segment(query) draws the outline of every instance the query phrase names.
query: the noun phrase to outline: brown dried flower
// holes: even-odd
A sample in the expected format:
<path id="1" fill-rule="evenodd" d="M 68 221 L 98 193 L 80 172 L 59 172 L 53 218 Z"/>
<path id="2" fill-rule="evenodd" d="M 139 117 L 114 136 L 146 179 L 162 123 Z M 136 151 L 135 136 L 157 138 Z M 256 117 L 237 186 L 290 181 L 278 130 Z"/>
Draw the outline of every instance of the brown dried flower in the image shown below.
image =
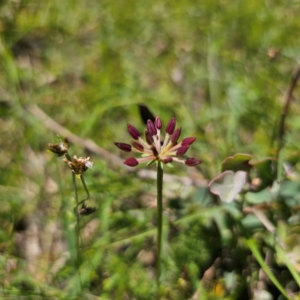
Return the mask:
<path id="1" fill-rule="evenodd" d="M 78 159 L 76 155 L 74 155 L 72 161 L 67 160 L 69 159 L 64 159 L 64 161 L 69 167 L 76 175 L 80 175 L 90 168 L 94 167 L 93 166 L 93 162 L 90 161 L 90 157 L 85 158 L 83 157 L 79 157 Z"/>
<path id="2" fill-rule="evenodd" d="M 60 141 L 60 142 L 55 144 L 49 143 L 48 142 L 48 147 L 50 151 L 56 154 L 60 157 L 67 153 L 69 148 L 69 142 L 67 138 L 65 138 L 64 141 Z"/>

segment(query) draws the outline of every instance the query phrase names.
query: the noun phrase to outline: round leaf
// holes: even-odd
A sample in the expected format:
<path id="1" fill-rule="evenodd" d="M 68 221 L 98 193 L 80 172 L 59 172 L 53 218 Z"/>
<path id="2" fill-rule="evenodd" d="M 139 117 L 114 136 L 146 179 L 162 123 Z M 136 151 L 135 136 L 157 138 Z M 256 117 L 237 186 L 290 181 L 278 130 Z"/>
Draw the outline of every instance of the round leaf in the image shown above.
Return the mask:
<path id="1" fill-rule="evenodd" d="M 212 193 L 219 196 L 221 200 L 221 201 L 230 203 L 231 202 L 235 199 L 236 195 L 239 194 L 242 189 L 244 184 L 246 183 L 247 173 L 243 171 L 239 171 L 235 173 L 232 171 L 225 171 L 220 175 L 215 178 L 209 183 L 209 187 L 211 192 Z"/>
<path id="2" fill-rule="evenodd" d="M 252 167 L 249 163 L 249 162 L 252 158 L 252 156 L 251 155 L 240 153 L 235 154 L 235 155 L 227 157 L 222 163 L 222 171 L 230 170 L 235 171 L 244 171 L 248 172 Z"/>

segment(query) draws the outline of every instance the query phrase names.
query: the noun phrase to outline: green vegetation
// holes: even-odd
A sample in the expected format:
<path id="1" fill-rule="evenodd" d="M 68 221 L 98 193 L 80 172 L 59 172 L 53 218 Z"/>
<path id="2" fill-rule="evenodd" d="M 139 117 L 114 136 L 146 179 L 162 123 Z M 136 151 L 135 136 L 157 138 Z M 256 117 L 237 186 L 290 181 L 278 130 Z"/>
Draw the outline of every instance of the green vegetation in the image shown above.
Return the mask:
<path id="1" fill-rule="evenodd" d="M 0 3 L 0 191 L 0 298 L 13 299 L 171 299 L 300 299 L 300 256 L 299 248 L 300 232 L 299 193 L 300 189 L 299 142 L 299 58 L 300 2 L 294 1 L 129 1 L 60 1 L 14 0 Z M 175 117 L 184 137 L 193 136 L 197 138 L 188 155 L 203 160 L 203 164 L 193 168 L 175 164 L 173 169 L 165 167 L 163 192 L 164 220 L 162 234 L 162 259 L 159 296 L 156 290 L 156 228 L 157 224 L 155 166 L 128 168 L 122 163 L 129 156 L 115 147 L 114 142 L 131 142 L 126 126 L 132 124 L 142 132 L 145 127 L 138 104 L 146 105 L 153 114 L 160 116 L 164 129 L 170 118 Z M 48 150 L 48 143 L 58 143 L 57 134 L 70 140 L 70 154 L 90 158 L 95 168 L 86 172 L 84 179 L 90 195 L 87 206 L 98 209 L 91 214 L 76 216 L 77 207 L 70 168 Z M 86 199 L 87 193 L 81 181 L 76 178 L 79 201 Z"/>

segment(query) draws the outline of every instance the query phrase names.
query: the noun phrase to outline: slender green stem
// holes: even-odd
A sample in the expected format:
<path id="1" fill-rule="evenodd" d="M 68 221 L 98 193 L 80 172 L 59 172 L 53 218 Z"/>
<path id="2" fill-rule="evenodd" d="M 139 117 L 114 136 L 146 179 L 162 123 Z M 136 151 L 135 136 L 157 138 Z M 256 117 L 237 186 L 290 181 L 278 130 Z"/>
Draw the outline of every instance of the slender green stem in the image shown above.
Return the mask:
<path id="1" fill-rule="evenodd" d="M 81 174 L 81 177 L 80 177 L 85 190 L 87 195 L 87 198 L 84 200 L 88 200 L 90 197 L 90 195 L 86 185 L 85 182 L 83 174 Z"/>
<path id="2" fill-rule="evenodd" d="M 251 239 L 246 239 L 245 241 L 247 245 L 258 262 L 265 273 L 272 282 L 282 294 L 283 295 L 287 298 L 286 299 L 292 300 L 292 299 L 287 293 L 284 288 L 281 284 L 280 282 L 271 271 L 269 267 L 265 262 L 259 251 L 258 247 L 256 244 L 255 240 Z"/>
<path id="3" fill-rule="evenodd" d="M 163 189 L 163 170 L 162 165 L 159 161 L 157 168 L 157 263 L 157 270 L 156 277 L 157 287 L 159 287 L 160 283 L 161 263 L 161 257 L 162 241 L 162 237 L 163 217 L 162 197 Z"/>
<path id="4" fill-rule="evenodd" d="M 78 275 L 79 281 L 79 285 L 81 290 L 83 289 L 81 280 L 80 275 L 79 268 L 80 264 L 79 249 L 80 236 L 79 219 L 79 215 L 76 209 L 76 212 L 75 210 L 76 222 L 76 242 L 74 258 L 76 268 L 76 272 Z M 78 193 L 76 178 L 76 176 L 72 171 L 72 177 L 75 195 L 76 204 L 76 208 L 78 207 L 79 204 Z M 72 160 L 71 156 L 67 153 L 65 155 L 68 160 L 71 161 L 73 161 Z"/>
<path id="5" fill-rule="evenodd" d="M 297 282 L 298 286 L 300 286 L 300 276 L 297 271 L 295 267 L 291 262 L 286 252 L 280 245 L 277 245 L 276 247 L 276 251 L 280 258 L 284 261 L 286 265 L 296 282 Z"/>
<path id="6" fill-rule="evenodd" d="M 68 154 L 70 153 L 66 153 L 65 156 L 71 163 L 72 159 L 70 155 Z"/>
<path id="7" fill-rule="evenodd" d="M 79 243 L 79 217 L 76 209 L 76 211 L 74 211 L 76 218 L 76 252 L 75 257 L 76 261 L 78 261 Z M 78 191 L 77 187 L 76 176 L 74 172 L 72 172 L 72 179 L 74 188 L 76 204 L 76 208 L 77 208 L 79 202 L 78 195 Z M 67 159 L 67 160 L 71 162 L 72 160 L 72 159 L 69 153 L 66 153 L 65 156 Z"/>
<path id="8" fill-rule="evenodd" d="M 80 238 L 79 234 L 79 216 L 77 210 L 78 204 L 79 206 L 78 192 L 76 178 L 76 176 L 74 172 L 72 172 L 72 177 L 74 188 L 76 204 L 76 210 L 74 210 L 74 211 L 76 218 L 76 259 L 78 262 L 79 256 L 79 242 Z M 72 159 L 68 152 L 65 155 L 68 160 L 71 161 L 72 161 Z M 84 184 L 85 188 L 87 187 Z"/>
<path id="9" fill-rule="evenodd" d="M 77 210 L 75 211 L 76 219 L 76 237 L 77 235 L 76 243 L 76 247 L 77 251 L 76 256 L 78 258 L 79 239 L 79 216 Z M 76 176 L 73 172 L 72 175 L 72 176 L 74 188 L 75 193 L 76 207 L 77 207 L 79 202 L 78 197 L 78 192 L 77 187 Z"/>
<path id="10" fill-rule="evenodd" d="M 80 177 L 85 190 L 87 195 L 86 199 L 85 199 L 81 201 L 79 201 L 81 202 L 76 205 L 78 205 L 82 203 L 83 203 L 83 207 L 85 205 L 84 202 L 90 198 L 90 195 L 87 187 L 85 182 L 83 174 L 82 173 Z"/>
<path id="11" fill-rule="evenodd" d="M 79 215 L 77 209 L 76 209 L 75 213 L 76 219 L 76 247 L 75 251 L 76 251 L 75 257 L 76 271 L 78 275 L 79 283 L 81 290 L 83 289 L 81 279 L 79 268 L 80 266 L 80 252 L 79 248 L 80 240 L 80 236 L 79 219 Z M 78 192 L 76 179 L 76 175 L 73 173 L 72 175 L 75 193 L 76 205 L 77 208 L 78 206 L 79 205 Z"/>
<path id="12" fill-rule="evenodd" d="M 78 212 L 78 208 L 82 203 L 82 207 L 86 207 L 85 205 L 85 201 L 89 199 L 90 197 L 90 195 L 84 179 L 83 174 L 81 174 L 80 177 L 81 180 L 87 195 L 88 196 L 84 199 L 80 201 L 76 201 L 76 206 L 74 208 L 74 214 L 76 214 L 79 219 Z"/>
<path id="13" fill-rule="evenodd" d="M 300 66 L 298 66 L 291 79 L 291 82 L 285 98 L 284 101 L 284 106 L 282 107 L 281 118 L 280 116 L 278 135 L 278 143 L 276 157 L 277 161 L 278 161 L 280 153 L 284 145 L 284 138 L 286 133 L 285 124 L 286 119 L 288 115 L 289 110 L 292 100 L 293 92 L 295 88 L 300 77 Z"/>

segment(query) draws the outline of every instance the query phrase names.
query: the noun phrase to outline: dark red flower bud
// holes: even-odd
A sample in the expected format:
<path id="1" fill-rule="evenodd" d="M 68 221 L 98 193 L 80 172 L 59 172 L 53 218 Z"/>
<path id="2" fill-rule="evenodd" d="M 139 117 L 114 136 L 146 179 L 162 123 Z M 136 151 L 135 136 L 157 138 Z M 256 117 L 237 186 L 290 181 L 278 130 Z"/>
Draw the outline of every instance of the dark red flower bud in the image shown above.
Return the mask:
<path id="1" fill-rule="evenodd" d="M 182 155 L 186 153 L 189 148 L 189 145 L 184 145 L 182 146 L 177 150 L 176 155 Z"/>
<path id="2" fill-rule="evenodd" d="M 144 148 L 141 144 L 134 141 L 132 141 L 132 144 L 137 150 L 142 151 L 144 150 Z"/>
<path id="3" fill-rule="evenodd" d="M 149 131 L 145 131 L 145 137 L 148 144 L 151 145 L 153 144 L 153 137 L 147 132 Z"/>
<path id="4" fill-rule="evenodd" d="M 179 139 L 181 132 L 181 128 L 179 128 L 175 130 L 171 136 L 170 139 L 171 140 L 173 144 L 177 143 L 178 138 Z"/>
<path id="5" fill-rule="evenodd" d="M 173 131 L 174 132 L 176 124 L 176 122 L 175 118 L 172 118 L 169 122 L 166 128 L 166 133 L 169 133 L 167 134 L 172 135 Z"/>
<path id="6" fill-rule="evenodd" d="M 132 149 L 131 145 L 125 143 L 121 143 L 115 142 L 114 144 L 121 150 L 127 152 L 131 152 L 131 147 Z"/>
<path id="7" fill-rule="evenodd" d="M 139 132 L 136 128 L 129 124 L 127 124 L 128 131 L 131 136 L 133 139 L 138 140 L 139 136 L 140 138 L 140 134 Z"/>
<path id="8" fill-rule="evenodd" d="M 155 126 L 157 129 L 161 129 L 162 125 L 161 121 L 158 115 L 155 119 Z"/>
<path id="9" fill-rule="evenodd" d="M 156 135 L 157 134 L 157 130 L 155 126 L 151 120 L 148 120 L 147 123 L 147 132 L 152 136 Z"/>
<path id="10" fill-rule="evenodd" d="M 168 164 L 166 163 L 171 163 L 173 161 L 172 157 L 168 157 L 164 159 L 163 162 L 163 163 Z"/>
<path id="11" fill-rule="evenodd" d="M 187 158 L 185 162 L 185 165 L 190 166 L 190 167 L 195 166 L 202 163 L 204 161 L 193 158 Z"/>
<path id="12" fill-rule="evenodd" d="M 183 139 L 181 143 L 183 145 L 190 145 L 197 139 L 194 137 L 189 137 L 184 139 Z"/>
<path id="13" fill-rule="evenodd" d="M 136 158 L 132 158 L 134 157 L 130 158 L 129 158 L 124 161 L 124 164 L 130 166 L 130 167 L 134 167 L 138 165 L 139 163 Z"/>

